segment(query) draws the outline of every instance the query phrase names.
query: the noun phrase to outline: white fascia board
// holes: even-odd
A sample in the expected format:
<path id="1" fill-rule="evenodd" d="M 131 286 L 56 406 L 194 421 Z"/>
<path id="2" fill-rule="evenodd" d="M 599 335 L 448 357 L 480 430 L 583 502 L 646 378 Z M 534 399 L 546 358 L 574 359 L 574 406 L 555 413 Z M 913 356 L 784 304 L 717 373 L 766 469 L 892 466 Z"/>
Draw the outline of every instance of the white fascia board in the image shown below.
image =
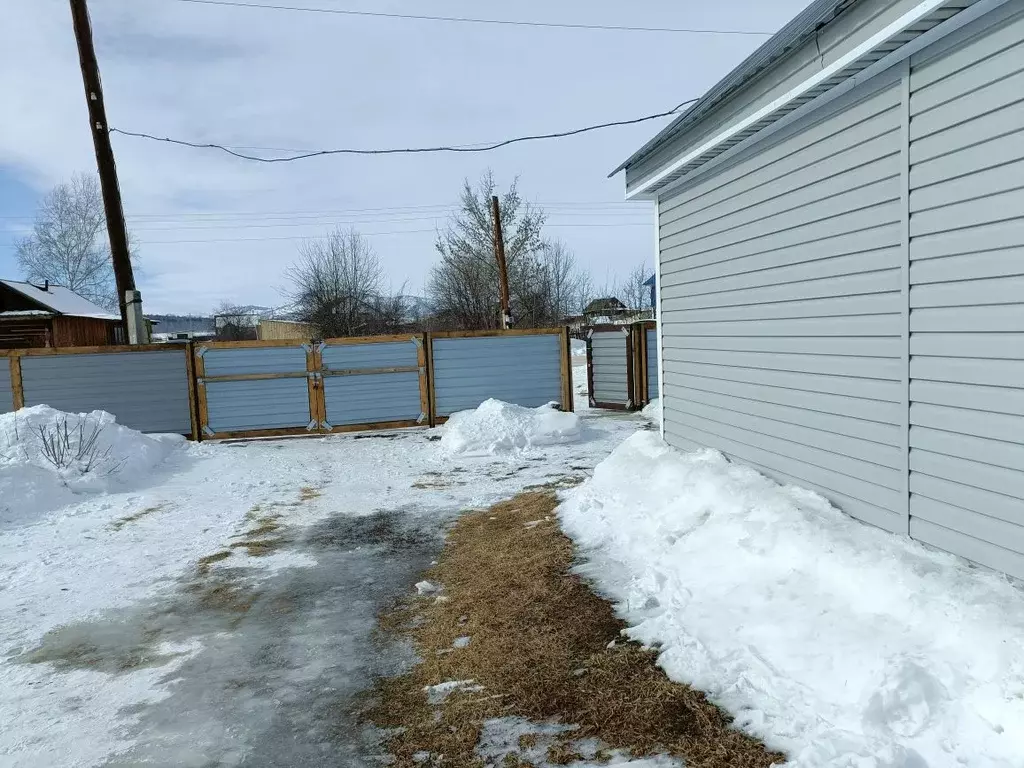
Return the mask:
<path id="1" fill-rule="evenodd" d="M 925 0 L 835 61 L 795 87 L 745 118 L 731 125 L 701 145 L 678 158 L 653 176 L 625 194 L 627 199 L 642 198 L 647 190 L 703 154 L 788 104 L 837 74 L 876 48 L 920 21 L 939 8 L 946 4 L 949 0 Z"/>

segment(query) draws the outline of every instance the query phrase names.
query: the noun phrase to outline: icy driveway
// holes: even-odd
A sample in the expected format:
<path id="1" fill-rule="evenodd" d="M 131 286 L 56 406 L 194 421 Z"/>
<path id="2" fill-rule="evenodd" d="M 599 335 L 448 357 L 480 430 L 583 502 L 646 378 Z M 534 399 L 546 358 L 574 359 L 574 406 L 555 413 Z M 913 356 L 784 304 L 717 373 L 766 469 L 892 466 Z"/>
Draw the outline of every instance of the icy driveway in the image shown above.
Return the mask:
<path id="1" fill-rule="evenodd" d="M 373 646 L 372 628 L 376 612 L 407 591 L 438 548 L 444 525 L 464 509 L 486 506 L 533 484 L 585 474 L 641 422 L 634 416 L 586 413 L 584 442 L 536 449 L 519 457 L 444 458 L 429 430 L 248 444 L 191 446 L 178 452 L 141 491 L 93 497 L 0 533 L 0 707 L 0 764 L 7 766 L 173 765 L 180 766 L 361 765 L 374 749 L 352 718 L 353 698 L 377 672 L 402 661 L 400 655 Z"/>

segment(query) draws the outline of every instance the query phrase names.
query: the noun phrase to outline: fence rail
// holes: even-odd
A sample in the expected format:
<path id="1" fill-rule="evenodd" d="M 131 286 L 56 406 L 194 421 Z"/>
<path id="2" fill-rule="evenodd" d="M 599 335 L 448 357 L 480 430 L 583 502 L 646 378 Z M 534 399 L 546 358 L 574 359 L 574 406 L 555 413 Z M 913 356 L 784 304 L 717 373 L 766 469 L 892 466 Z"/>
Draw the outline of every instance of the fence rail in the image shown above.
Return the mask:
<path id="1" fill-rule="evenodd" d="M 552 329 L 415 334 L 303 341 L 294 339 L 89 348 L 0 350 L 0 413 L 42 402 L 65 411 L 81 412 L 101 409 L 114 413 L 120 423 L 147 432 L 179 432 L 197 440 L 319 434 L 437 425 L 457 410 L 472 408 L 491 397 L 530 407 L 554 401 L 567 411 L 573 408 L 568 328 Z"/>

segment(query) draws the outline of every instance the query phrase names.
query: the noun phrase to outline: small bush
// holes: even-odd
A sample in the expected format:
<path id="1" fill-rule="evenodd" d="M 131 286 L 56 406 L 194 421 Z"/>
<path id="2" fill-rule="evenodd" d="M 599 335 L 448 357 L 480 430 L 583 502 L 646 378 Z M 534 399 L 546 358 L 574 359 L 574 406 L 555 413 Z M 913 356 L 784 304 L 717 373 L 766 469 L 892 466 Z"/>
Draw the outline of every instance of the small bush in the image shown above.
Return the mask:
<path id="1" fill-rule="evenodd" d="M 103 430 L 103 424 L 96 420 L 87 417 L 79 419 L 76 424 L 71 424 L 68 415 L 55 418 L 53 424 L 37 425 L 36 429 L 39 439 L 39 449 L 42 456 L 46 461 L 59 471 L 75 471 L 82 474 L 86 474 L 102 469 L 104 474 L 112 474 L 119 469 L 124 461 L 112 461 L 110 446 L 103 448 L 100 440 Z"/>

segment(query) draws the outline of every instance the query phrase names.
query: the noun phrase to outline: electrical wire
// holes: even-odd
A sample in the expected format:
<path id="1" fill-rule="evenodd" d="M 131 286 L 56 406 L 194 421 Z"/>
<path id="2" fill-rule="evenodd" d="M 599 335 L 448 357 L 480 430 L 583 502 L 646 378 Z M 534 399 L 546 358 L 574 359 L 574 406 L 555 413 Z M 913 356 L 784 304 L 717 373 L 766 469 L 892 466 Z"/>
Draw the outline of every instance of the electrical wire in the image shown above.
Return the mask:
<path id="1" fill-rule="evenodd" d="M 723 35 L 768 37 L 774 33 L 752 30 L 685 28 L 634 26 L 576 23 L 563 23 L 425 15 L 353 10 L 347 9 L 284 5 L 244 2 L 237 0 L 175 0 L 179 2 L 200 5 L 335 15 L 425 21 L 515 26 L 541 28 L 553 28 L 583 30 L 620 31 L 659 33 Z"/>
<path id="2" fill-rule="evenodd" d="M 671 110 L 634 119 L 608 122 L 560 132 L 522 136 L 483 146 L 445 146 L 410 148 L 364 149 L 343 148 L 318 150 L 282 157 L 270 158 L 238 152 L 228 146 L 215 143 L 198 143 L 170 137 L 163 137 L 141 132 L 128 131 L 114 127 L 109 128 L 109 133 L 199 149 L 215 149 L 244 160 L 271 164 L 291 162 L 316 157 L 335 155 L 386 155 L 444 153 L 479 153 L 492 151 L 523 142 L 565 138 L 608 128 L 632 125 L 675 115 L 682 107 L 700 100 L 695 98 L 684 101 Z"/>

